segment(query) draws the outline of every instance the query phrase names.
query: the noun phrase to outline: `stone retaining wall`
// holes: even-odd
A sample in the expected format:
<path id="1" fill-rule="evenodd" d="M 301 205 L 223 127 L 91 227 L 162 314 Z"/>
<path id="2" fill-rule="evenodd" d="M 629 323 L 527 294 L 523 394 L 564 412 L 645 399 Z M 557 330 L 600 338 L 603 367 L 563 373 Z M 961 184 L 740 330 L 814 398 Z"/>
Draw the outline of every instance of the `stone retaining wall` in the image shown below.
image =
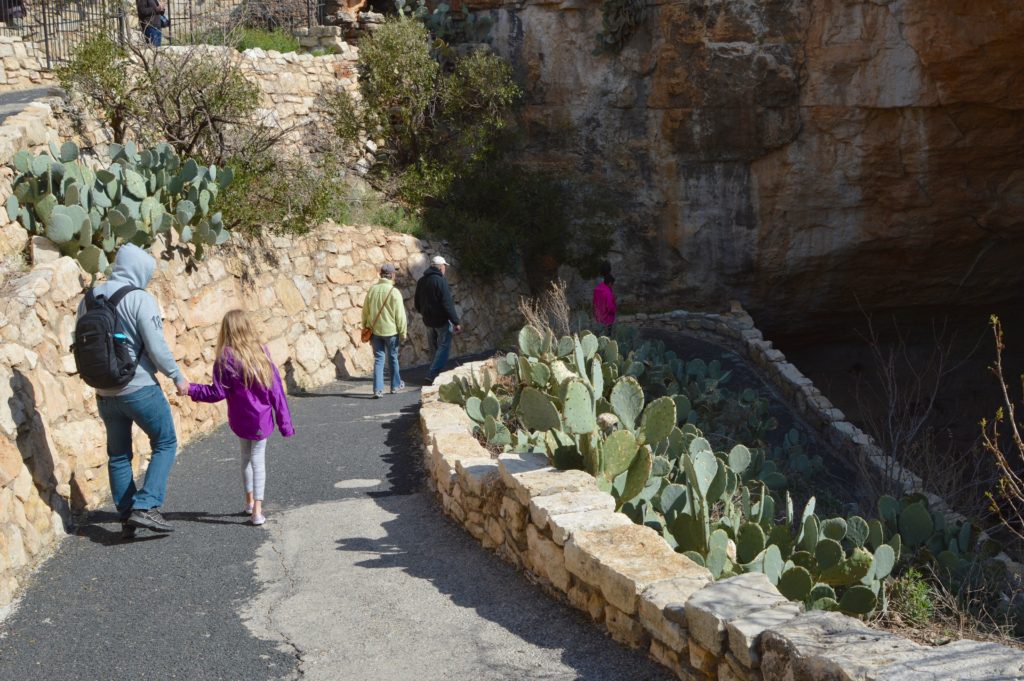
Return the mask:
<path id="1" fill-rule="evenodd" d="M 20 36 L 0 35 L 0 60 L 2 64 L 0 71 L 0 92 L 36 87 L 54 82 L 53 74 L 45 69 L 45 54 L 37 44 L 29 40 L 25 40 Z"/>
<path id="2" fill-rule="evenodd" d="M 283 53 L 253 48 L 240 53 L 232 48 L 215 46 L 172 47 L 164 49 L 173 51 L 202 50 L 217 58 L 236 59 L 243 74 L 258 85 L 263 94 L 263 109 L 258 113 L 265 124 L 283 128 L 302 126 L 310 122 L 315 115 L 315 102 L 321 92 L 341 87 L 358 96 L 356 63 L 358 58 L 357 48 L 342 42 L 336 48 L 340 53 L 320 56 L 297 52 Z"/>
<path id="3" fill-rule="evenodd" d="M 473 424 L 460 406 L 440 402 L 437 387 L 455 376 L 494 370 L 488 361 L 466 365 L 441 376 L 434 387 L 423 390 L 421 414 L 427 476 L 445 512 L 470 532 L 482 545 L 530 574 L 548 591 L 589 615 L 621 643 L 647 652 L 681 679 L 692 681 L 819 681 L 1024 678 L 1024 653 L 995 644 L 963 641 L 935 648 L 920 645 L 838 613 L 803 613 L 800 605 L 786 601 L 762 574 L 752 573 L 712 583 L 709 572 L 671 549 L 658 533 L 615 512 L 613 497 L 597 489 L 595 479 L 582 471 L 559 471 L 550 467 L 544 454 L 501 454 L 495 458 L 472 434 Z M 740 311 L 716 319 L 706 315 L 695 319 L 702 331 L 715 331 L 704 325 L 746 323 Z"/>

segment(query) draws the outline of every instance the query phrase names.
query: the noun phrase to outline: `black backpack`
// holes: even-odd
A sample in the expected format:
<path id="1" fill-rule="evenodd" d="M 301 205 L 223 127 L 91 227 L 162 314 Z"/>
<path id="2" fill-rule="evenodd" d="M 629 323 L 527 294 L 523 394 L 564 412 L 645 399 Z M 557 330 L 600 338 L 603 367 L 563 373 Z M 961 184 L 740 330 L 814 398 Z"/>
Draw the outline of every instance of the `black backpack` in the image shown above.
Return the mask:
<path id="1" fill-rule="evenodd" d="M 117 306 L 128 293 L 139 289 L 133 286 L 124 286 L 115 292 L 109 299 L 103 295 L 96 296 L 93 289 L 87 290 L 85 298 L 86 311 L 76 322 L 72 349 L 78 373 L 89 386 L 99 389 L 118 389 L 128 384 L 135 374 L 139 359 L 132 359 L 129 345 L 121 332 L 121 323 L 116 311 Z"/>

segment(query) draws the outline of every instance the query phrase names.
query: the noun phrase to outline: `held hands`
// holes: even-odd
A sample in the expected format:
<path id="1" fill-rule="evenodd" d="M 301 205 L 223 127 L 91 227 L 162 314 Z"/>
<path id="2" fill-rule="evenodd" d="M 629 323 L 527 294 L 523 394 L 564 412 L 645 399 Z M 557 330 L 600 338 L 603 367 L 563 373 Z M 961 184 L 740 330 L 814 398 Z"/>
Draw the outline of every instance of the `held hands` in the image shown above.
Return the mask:
<path id="1" fill-rule="evenodd" d="M 455 334 L 459 334 L 462 332 L 462 328 L 461 324 L 456 324 L 453 330 Z"/>
<path id="2" fill-rule="evenodd" d="M 188 396 L 189 392 L 189 381 L 181 380 L 176 383 L 177 395 L 183 397 Z"/>

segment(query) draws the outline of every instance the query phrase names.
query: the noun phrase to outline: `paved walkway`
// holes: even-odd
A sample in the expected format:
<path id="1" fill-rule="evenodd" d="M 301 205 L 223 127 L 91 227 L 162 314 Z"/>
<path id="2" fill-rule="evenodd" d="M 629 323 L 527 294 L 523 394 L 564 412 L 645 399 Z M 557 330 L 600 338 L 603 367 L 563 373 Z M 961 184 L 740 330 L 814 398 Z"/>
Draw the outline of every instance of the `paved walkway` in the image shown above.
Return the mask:
<path id="1" fill-rule="evenodd" d="M 0 125 L 8 118 L 20 112 L 30 103 L 43 98 L 62 95 L 63 91 L 56 87 L 47 86 L 21 90 L 0 92 Z"/>
<path id="2" fill-rule="evenodd" d="M 640 653 L 623 649 L 571 608 L 558 604 L 444 518 L 422 483 L 418 438 L 418 390 L 373 401 L 367 382 L 345 382 L 307 397 L 291 397 L 298 435 L 288 441 L 275 436 L 268 447 L 268 525 L 258 529 L 243 524 L 236 440 L 225 427 L 184 449 L 173 472 L 165 512 L 178 529 L 167 538 L 148 534 L 131 543 L 116 542 L 117 525 L 111 512 L 97 512 L 39 571 L 17 609 L 0 626 L 0 679 L 160 680 L 375 679 L 431 681 L 437 679 L 668 679 L 667 673 Z"/>

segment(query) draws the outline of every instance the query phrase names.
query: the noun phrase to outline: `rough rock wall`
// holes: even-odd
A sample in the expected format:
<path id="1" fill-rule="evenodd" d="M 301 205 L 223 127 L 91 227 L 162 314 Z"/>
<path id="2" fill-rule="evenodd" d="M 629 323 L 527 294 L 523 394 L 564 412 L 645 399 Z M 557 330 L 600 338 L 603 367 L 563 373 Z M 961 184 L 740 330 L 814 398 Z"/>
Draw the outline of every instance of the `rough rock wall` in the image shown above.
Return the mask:
<path id="1" fill-rule="evenodd" d="M 647 306 L 655 293 L 661 308 L 738 298 L 768 327 L 854 306 L 854 291 L 868 309 L 933 302 L 970 304 L 1011 295 L 1022 281 L 1020 236 L 1024 230 L 1024 54 L 1024 4 L 1006 0 L 652 0 L 645 23 L 619 55 L 594 55 L 594 38 L 601 29 L 601 4 L 594 0 L 538 1 L 497 8 L 496 46 L 517 64 L 527 88 L 525 157 L 533 163 L 605 187 L 621 201 L 620 296 Z"/>

